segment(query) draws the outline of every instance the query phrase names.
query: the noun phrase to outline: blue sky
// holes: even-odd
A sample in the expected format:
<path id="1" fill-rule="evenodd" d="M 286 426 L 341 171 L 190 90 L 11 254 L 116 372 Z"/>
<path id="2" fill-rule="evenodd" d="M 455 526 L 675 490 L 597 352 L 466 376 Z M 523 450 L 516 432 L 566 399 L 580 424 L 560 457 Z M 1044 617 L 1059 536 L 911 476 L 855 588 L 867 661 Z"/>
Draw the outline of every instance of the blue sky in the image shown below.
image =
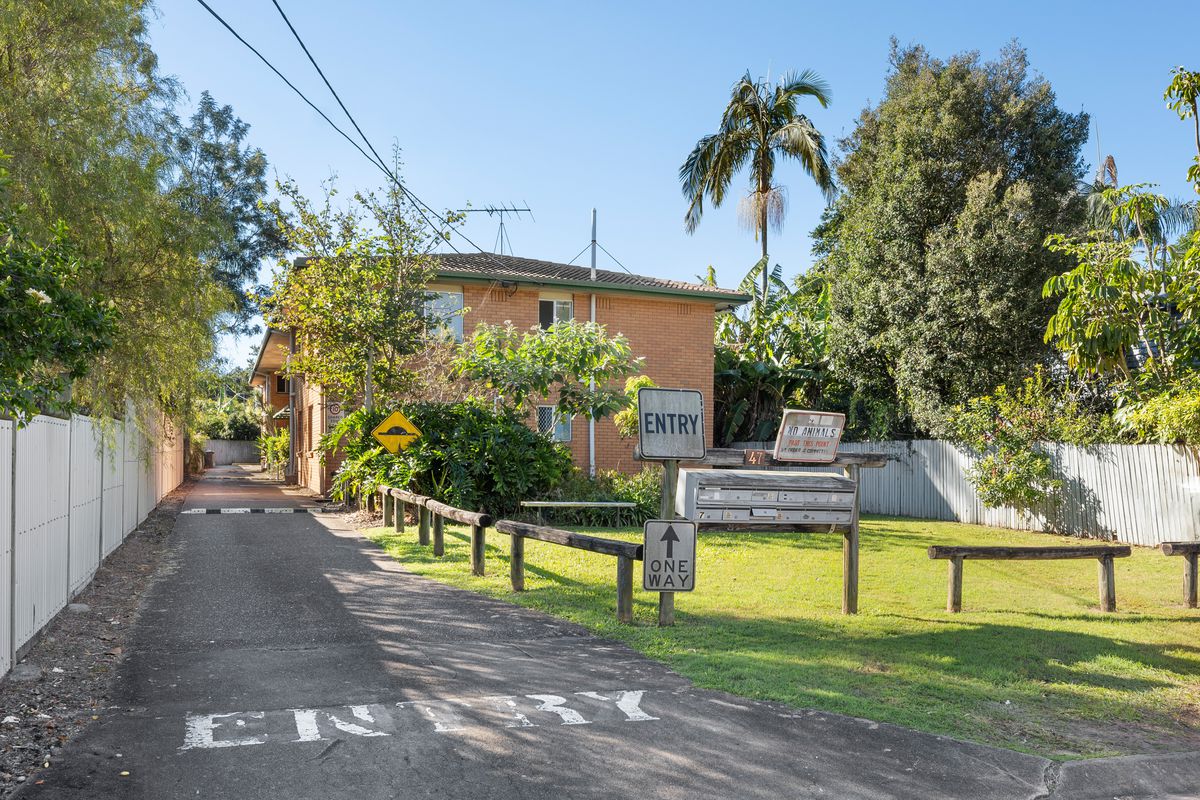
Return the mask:
<path id="1" fill-rule="evenodd" d="M 758 77 L 811 67 L 831 84 L 833 105 L 806 109 L 831 143 L 849 133 L 862 107 L 880 100 L 888 64 L 889 37 L 926 45 L 937 57 L 972 49 L 992 58 L 1013 37 L 1027 48 L 1032 66 L 1051 82 L 1064 109 L 1091 113 L 1103 152 L 1115 155 L 1122 182 L 1153 181 L 1167 194 L 1186 197 L 1185 167 L 1192 155 L 1190 129 L 1165 107 L 1161 97 L 1173 65 L 1200 68 L 1200 4 L 1159 1 L 1131 15 L 1129 3 L 1079 2 L 934 3 L 480 2 L 398 3 L 279 0 L 328 76 L 380 152 L 400 144 L 407 185 L 436 209 L 516 202 L 532 206 L 536 220 L 514 221 L 508 231 L 517 254 L 567 262 L 588 243 L 590 209 L 599 209 L 599 241 L 632 272 L 688 280 L 714 264 L 721 284 L 732 287 L 757 258 L 758 244 L 738 223 L 735 202 L 707 212 L 696 234 L 686 235 L 676 170 L 698 137 L 715 129 L 732 83 L 747 70 Z M 265 151 L 276 174 L 290 176 L 312 195 L 334 173 L 342 189 L 378 187 L 383 177 L 192 0 L 160 0 L 151 35 L 163 71 L 178 77 L 194 100 L 205 88 L 252 126 L 251 142 Z M 335 105 L 268 0 L 210 0 L 210 4 L 341 125 Z M 783 165 L 776 178 L 789 188 L 789 211 L 783 234 L 772 237 L 771 257 L 793 276 L 811 265 L 809 232 L 818 220 L 824 201 L 797 165 Z M 476 213 L 463 231 L 486 250 L 495 244 L 496 220 Z M 224 353 L 242 364 L 257 342 L 225 341 Z M 1097 147 L 1093 137 L 1084 154 L 1094 165 Z M 601 253 L 600 266 L 617 268 Z"/>

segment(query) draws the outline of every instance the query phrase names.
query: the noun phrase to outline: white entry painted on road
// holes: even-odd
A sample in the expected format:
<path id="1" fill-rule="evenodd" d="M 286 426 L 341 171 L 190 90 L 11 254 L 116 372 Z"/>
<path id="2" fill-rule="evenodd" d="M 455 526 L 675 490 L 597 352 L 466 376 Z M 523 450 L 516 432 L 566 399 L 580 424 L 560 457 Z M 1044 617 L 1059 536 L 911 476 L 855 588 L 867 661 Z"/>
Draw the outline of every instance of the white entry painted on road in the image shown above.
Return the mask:
<path id="1" fill-rule="evenodd" d="M 322 708 L 301 708 L 186 715 L 182 751 L 235 748 L 270 744 L 281 745 L 334 740 L 349 737 L 372 739 L 402 735 L 449 734 L 480 727 L 521 728 L 571 726 L 656 721 L 660 719 L 643 709 L 644 698 L 649 692 L 640 689 L 456 698 L 437 698 Z"/>
<path id="2" fill-rule="evenodd" d="M 639 448 L 642 458 L 652 460 L 702 460 L 706 454 L 703 395 L 698 390 L 678 389 L 643 388 L 638 391 Z"/>
<path id="3" fill-rule="evenodd" d="M 644 527 L 643 570 L 643 588 L 648 591 L 671 592 L 693 591 L 694 587 L 697 527 L 694 522 L 683 520 L 648 520 Z"/>

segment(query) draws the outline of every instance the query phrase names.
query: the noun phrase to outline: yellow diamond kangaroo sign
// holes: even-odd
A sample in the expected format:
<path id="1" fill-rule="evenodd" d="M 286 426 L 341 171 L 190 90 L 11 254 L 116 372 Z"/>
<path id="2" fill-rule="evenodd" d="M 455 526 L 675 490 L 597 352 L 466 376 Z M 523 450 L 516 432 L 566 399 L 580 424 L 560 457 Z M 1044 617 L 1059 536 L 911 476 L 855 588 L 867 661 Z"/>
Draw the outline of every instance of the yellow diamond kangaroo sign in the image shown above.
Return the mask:
<path id="1" fill-rule="evenodd" d="M 395 454 L 406 448 L 420 437 L 421 433 L 400 411 L 394 411 L 388 417 L 373 430 L 372 434 L 390 453 Z"/>

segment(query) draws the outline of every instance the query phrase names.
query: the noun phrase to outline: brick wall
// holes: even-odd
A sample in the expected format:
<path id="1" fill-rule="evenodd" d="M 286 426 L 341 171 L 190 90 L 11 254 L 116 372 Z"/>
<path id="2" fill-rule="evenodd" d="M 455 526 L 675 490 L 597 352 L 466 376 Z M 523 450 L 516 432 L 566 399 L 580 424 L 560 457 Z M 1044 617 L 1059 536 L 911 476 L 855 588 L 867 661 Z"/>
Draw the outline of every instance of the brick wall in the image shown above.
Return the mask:
<path id="1" fill-rule="evenodd" d="M 613 294 L 597 293 L 596 321 L 606 326 L 610 335 L 621 333 L 629 339 L 634 355 L 644 357 L 645 365 L 642 371 L 662 387 L 699 389 L 704 397 L 706 416 L 706 442 L 712 444 L 712 416 L 714 307 L 712 303 L 691 301 L 686 298 L 657 298 L 651 295 Z M 499 287 L 476 286 L 464 285 L 464 304 L 469 310 L 464 317 L 464 331 L 467 336 L 480 323 L 502 324 L 510 319 L 518 328 L 527 328 L 538 323 L 538 303 L 542 293 L 535 289 L 505 290 Z M 610 417 L 596 422 L 596 463 L 598 469 L 617 469 L 629 472 L 640 471 L 641 465 L 632 458 L 635 441 L 620 438 Z M 576 464 L 585 469 L 588 461 L 588 426 L 586 418 L 573 419 L 570 447 Z M 589 320 L 590 294 L 573 293 L 575 320 Z M 560 296 L 547 290 L 550 296 Z"/>
<path id="2" fill-rule="evenodd" d="M 705 406 L 705 434 L 707 443 L 712 446 L 712 424 L 714 305 L 709 302 L 698 302 L 683 298 L 613 293 L 597 295 L 596 321 L 606 326 L 610 335 L 621 333 L 628 337 L 633 354 L 645 359 L 642 371 L 662 387 L 698 389 L 703 394 Z M 519 328 L 527 328 L 539 322 L 539 301 L 544 294 L 536 289 L 466 284 L 462 286 L 466 309 L 463 327 L 467 338 L 478 323 L 503 324 L 509 320 Z M 322 466 L 316 442 L 325 431 L 324 399 L 319 387 L 301 380 L 299 390 L 298 483 L 314 491 L 325 495 L 338 462 L 332 459 Z M 611 417 L 596 422 L 596 468 L 638 472 L 643 466 L 632 457 L 636 440 L 620 438 Z M 576 466 L 586 469 L 588 462 L 588 422 L 584 417 L 572 420 L 572 440 L 569 445 Z M 590 294 L 576 292 L 572 295 L 575 320 L 589 320 Z M 558 298 L 567 295 L 547 289 L 545 294 Z M 536 418 L 530 417 L 530 426 L 536 426 Z"/>

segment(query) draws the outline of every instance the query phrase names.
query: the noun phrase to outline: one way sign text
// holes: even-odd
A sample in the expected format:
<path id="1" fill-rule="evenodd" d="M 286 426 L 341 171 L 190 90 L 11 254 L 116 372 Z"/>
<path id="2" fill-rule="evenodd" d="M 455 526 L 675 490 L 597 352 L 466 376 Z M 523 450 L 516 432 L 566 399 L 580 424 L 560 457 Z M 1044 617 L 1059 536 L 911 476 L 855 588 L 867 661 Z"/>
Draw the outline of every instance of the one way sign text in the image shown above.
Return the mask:
<path id="1" fill-rule="evenodd" d="M 648 591 L 669 592 L 685 592 L 694 590 L 695 576 L 696 523 L 683 520 L 650 520 L 645 523 L 643 557 L 643 588 Z"/>

